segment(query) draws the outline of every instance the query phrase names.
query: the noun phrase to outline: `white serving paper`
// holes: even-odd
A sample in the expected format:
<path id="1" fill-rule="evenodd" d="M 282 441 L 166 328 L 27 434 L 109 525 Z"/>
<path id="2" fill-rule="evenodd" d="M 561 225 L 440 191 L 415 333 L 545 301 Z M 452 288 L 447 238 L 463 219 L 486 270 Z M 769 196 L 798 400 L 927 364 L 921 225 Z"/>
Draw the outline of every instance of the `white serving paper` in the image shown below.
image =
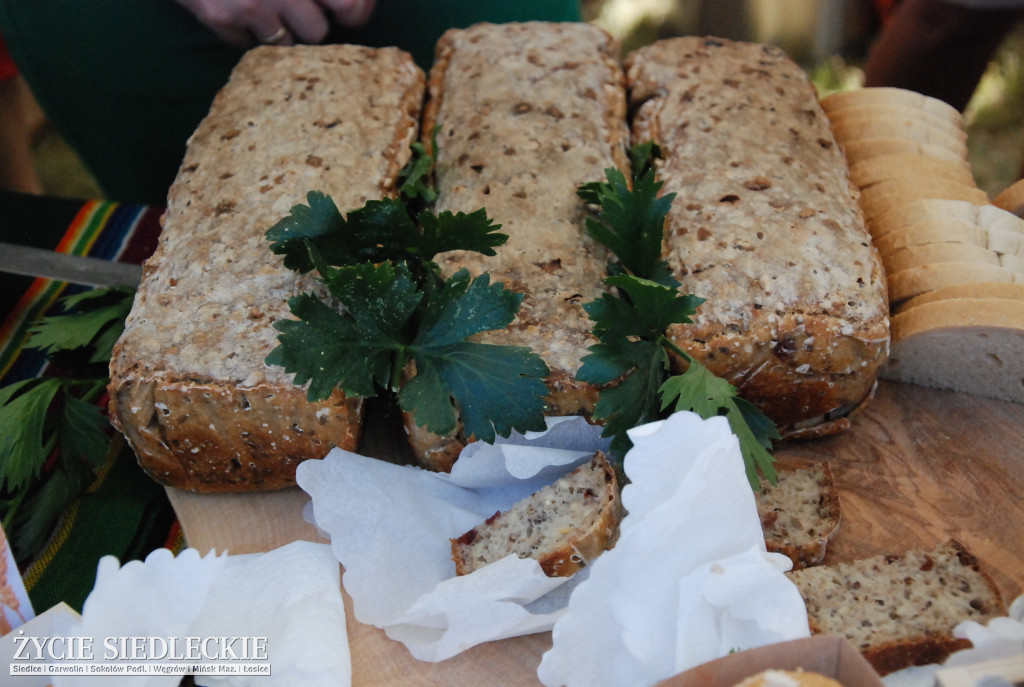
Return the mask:
<path id="1" fill-rule="evenodd" d="M 553 647 L 544 655 L 537 674 L 547 687 L 647 686 L 730 652 L 810 636 L 805 605 L 795 586 L 783 574 L 792 564 L 784 555 L 767 553 L 754 497 L 746 477 L 738 443 L 724 418 L 702 419 L 694 413 L 682 412 L 630 432 L 635 447 L 625 456 L 624 469 L 630 481 L 621 494 L 628 514 L 622 522 L 618 543 L 589 566 L 589 578 L 578 585 L 570 597 L 568 609 L 553 627 Z"/>
<path id="2" fill-rule="evenodd" d="M 297 684 L 329 687 L 351 685 L 351 666 L 338 564 L 326 545 L 297 541 L 266 553 L 234 556 L 209 554 L 204 557 L 191 548 L 175 556 L 167 548 L 154 551 L 144 561 L 132 561 L 122 566 L 110 555 L 100 560 L 95 586 L 83 605 L 82 617 L 67 628 L 68 636 L 91 637 L 96 663 L 125 663 L 117 660 L 105 661 L 105 641 L 112 637 L 170 638 L 201 637 L 264 637 L 272 675 L 258 677 L 261 687 Z M 175 687 L 180 681 L 181 675 L 117 675 L 118 686 Z M 206 686 L 249 685 L 253 676 L 197 675 L 195 683 Z M 101 684 L 112 679 L 108 676 L 53 676 L 54 687 Z M 167 658 L 152 663 L 168 663 Z"/>
<path id="3" fill-rule="evenodd" d="M 609 444 L 597 428 L 581 418 L 549 418 L 546 432 L 500 438 L 494 445 L 477 442 L 464 449 L 450 474 L 440 474 L 409 466 L 401 466 L 335 449 L 322 460 L 302 462 L 297 470 L 297 482 L 312 498 L 307 516 L 330 537 L 332 550 L 345 569 L 343 579 L 358 621 L 384 629 L 388 636 L 404 643 L 415 658 L 435 663 L 484 642 L 550 629 L 567 604 L 568 591 L 580 578 L 547 578 L 536 561 L 512 556 L 468 575 L 456 577 L 451 556 L 450 541 L 576 467 Z"/>

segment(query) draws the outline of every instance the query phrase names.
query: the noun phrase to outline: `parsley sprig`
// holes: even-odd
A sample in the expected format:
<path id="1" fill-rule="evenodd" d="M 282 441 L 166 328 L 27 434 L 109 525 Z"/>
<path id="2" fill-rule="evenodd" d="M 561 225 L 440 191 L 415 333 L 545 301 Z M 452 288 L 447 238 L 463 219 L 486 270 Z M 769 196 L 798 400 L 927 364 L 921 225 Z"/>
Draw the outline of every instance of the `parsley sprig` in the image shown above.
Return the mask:
<path id="1" fill-rule="evenodd" d="M 349 395 L 370 397 L 393 392 L 401 409 L 411 413 L 418 425 L 442 436 L 457 430 L 460 418 L 465 435 L 488 442 L 512 432 L 544 429 L 547 366 L 528 348 L 487 344 L 470 340 L 476 333 L 505 328 L 514 321 L 523 296 L 491 281 L 487 273 L 474 278 L 464 269 L 445 279 L 434 259 L 439 254 L 455 250 L 475 251 L 491 257 L 507 239 L 483 208 L 471 213 L 411 211 L 424 196 L 422 146 L 403 176 L 407 179 L 402 198 L 373 201 L 343 217 L 330 197 L 318 191 L 307 193 L 308 205 L 299 205 L 266 233 L 273 252 L 283 255 L 285 265 L 302 273 L 315 269 L 336 305 L 308 292 L 290 299 L 289 306 L 296 319 L 276 321 L 280 345 L 267 357 L 267 363 L 284 367 L 298 385 L 309 383 L 308 397 L 312 400 L 327 398 L 336 386 Z M 405 373 L 410 362 L 416 371 L 410 378 Z"/>
<path id="2" fill-rule="evenodd" d="M 756 490 L 761 474 L 773 484 L 777 479 L 770 451 L 779 434 L 773 422 L 754 405 L 738 396 L 734 386 L 713 374 L 664 334 L 672 324 L 689 323 L 704 299 L 681 292 L 669 266 L 662 256 L 663 224 L 675 194 L 658 195 L 662 184 L 656 180 L 651 158 L 658 152 L 651 144 L 631 150 L 633 166 L 632 186 L 619 169 L 606 169 L 606 181 L 584 184 L 577 195 L 600 209 L 596 217 L 587 217 L 587 233 L 612 251 L 619 261 L 610 265 L 606 284 L 614 290 L 584 305 L 600 343 L 592 345 L 577 376 L 579 380 L 603 387 L 595 409 L 595 419 L 604 422 L 604 436 L 612 437 L 612 452 L 621 457 L 633 445 L 626 432 L 633 427 L 661 418 L 666 410 L 691 410 L 706 418 L 724 415 L 739 440 L 749 482 Z M 670 375 L 672 354 L 687 362 L 687 369 L 682 374 Z"/>
<path id="3" fill-rule="evenodd" d="M 110 445 L 109 422 L 97 403 L 109 381 L 105 374 L 113 346 L 121 332 L 132 303 L 134 290 L 122 287 L 86 291 L 60 299 L 64 314 L 43 318 L 30 331 L 31 337 L 26 347 L 39 349 L 52 358 L 71 357 L 66 366 L 95 372 L 81 376 L 46 376 L 19 381 L 0 389 L 0 467 L 0 509 L 4 529 L 11 534 L 17 558 L 26 561 L 42 547 L 60 513 L 87 488 L 106 459 Z"/>

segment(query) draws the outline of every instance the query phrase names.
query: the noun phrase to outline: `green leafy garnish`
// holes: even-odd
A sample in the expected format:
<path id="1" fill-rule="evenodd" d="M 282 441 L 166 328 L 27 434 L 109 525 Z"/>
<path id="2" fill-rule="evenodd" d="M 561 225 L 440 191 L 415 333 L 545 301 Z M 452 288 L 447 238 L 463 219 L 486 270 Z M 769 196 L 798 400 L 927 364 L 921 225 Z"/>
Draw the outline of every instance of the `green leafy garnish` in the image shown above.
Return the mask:
<path id="1" fill-rule="evenodd" d="M 650 157 L 657 151 L 653 145 L 631 150 L 634 173 L 632 189 L 619 169 L 606 170 L 607 181 L 586 184 L 578 190 L 580 197 L 600 208 L 599 217 L 587 219 L 588 233 L 611 250 L 618 259 L 605 283 L 615 291 L 584 305 L 600 343 L 591 346 L 577 377 L 582 381 L 603 387 L 593 416 L 604 424 L 603 436 L 611 437 L 611 452 L 621 459 L 632 444 L 626 432 L 636 426 L 661 418 L 667 409 L 690 410 L 706 418 L 724 415 L 739 440 L 749 482 L 756 490 L 760 474 L 773 483 L 777 482 L 770 452 L 773 440 L 780 437 L 775 426 L 756 406 L 739 397 L 731 383 L 716 376 L 665 336 L 671 325 L 689 323 L 704 299 L 680 293 L 668 263 L 662 259 L 663 224 L 674 195 L 657 196 L 662 184 L 656 182 Z M 672 354 L 687 362 L 686 372 L 670 375 Z"/>
<path id="2" fill-rule="evenodd" d="M 458 249 L 491 256 L 508 238 L 482 209 L 469 213 L 419 211 L 414 218 L 410 215 L 411 198 L 423 199 L 428 167 L 419 150 L 403 186 L 404 200 L 371 201 L 344 217 L 325 193 L 309 192 L 307 205 L 300 205 L 267 232 L 272 251 L 285 256 L 285 265 L 300 272 L 315 270 L 340 308 L 308 293 L 289 299 L 290 310 L 297 319 L 276 321 L 280 344 L 266 360 L 295 375 L 295 384 L 309 383 L 308 395 L 311 400 L 324 399 L 338 386 L 348 395 L 368 397 L 384 392 L 396 395 L 399 406 L 430 431 L 443 436 L 457 430 L 460 419 L 465 435 L 486 441 L 517 431 L 544 429 L 547 366 L 532 350 L 470 341 L 475 334 L 509 326 L 514 320 L 523 298 L 483 274 L 473 279 L 465 269 L 445 279 L 434 259 L 440 254 Z M 410 362 L 416 372 L 404 382 Z"/>
<path id="3" fill-rule="evenodd" d="M 89 485 L 106 459 L 110 442 L 108 420 L 96 403 L 110 381 L 103 373 L 92 377 L 38 377 L 14 383 L 0 389 L 0 435 L 5 439 L 0 445 L 0 509 L 5 530 L 15 533 L 13 539 L 18 559 L 26 559 L 41 548 L 60 512 Z M 40 349 L 49 356 L 72 356 L 105 370 L 114 343 L 123 331 L 124 321 L 131 307 L 134 290 L 122 287 L 86 291 L 61 299 L 64 314 L 43 318 L 31 330 L 27 347 Z"/>

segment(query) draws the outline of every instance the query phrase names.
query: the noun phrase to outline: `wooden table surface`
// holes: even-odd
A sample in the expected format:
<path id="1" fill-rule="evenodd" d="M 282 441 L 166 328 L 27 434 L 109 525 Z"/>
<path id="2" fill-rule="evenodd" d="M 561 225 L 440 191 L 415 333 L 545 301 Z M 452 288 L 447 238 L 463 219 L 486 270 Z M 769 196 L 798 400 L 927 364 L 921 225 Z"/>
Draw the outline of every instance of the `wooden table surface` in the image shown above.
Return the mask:
<path id="1" fill-rule="evenodd" d="M 1024 593 L 1024 405 L 882 381 L 874 401 L 854 419 L 851 431 L 836 437 L 777 447 L 776 459 L 788 462 L 829 461 L 841 495 L 842 525 L 828 551 L 825 563 L 844 561 L 877 554 L 898 554 L 910 548 L 930 548 L 954 536 L 976 555 L 995 580 L 1007 603 Z M 535 672 L 542 653 L 551 646 L 550 632 L 481 645 L 440 664 L 427 664 L 413 659 L 403 645 L 388 639 L 381 630 L 357 622 L 352 616 L 350 599 L 346 596 L 354 686 L 477 685 L 486 683 L 516 686 L 539 685 Z M 298 488 L 266 494 L 226 495 L 199 495 L 168 489 L 189 545 L 205 553 L 211 549 L 236 553 L 267 551 L 297 539 L 322 541 L 314 528 L 302 521 L 301 510 L 309 498 Z"/>

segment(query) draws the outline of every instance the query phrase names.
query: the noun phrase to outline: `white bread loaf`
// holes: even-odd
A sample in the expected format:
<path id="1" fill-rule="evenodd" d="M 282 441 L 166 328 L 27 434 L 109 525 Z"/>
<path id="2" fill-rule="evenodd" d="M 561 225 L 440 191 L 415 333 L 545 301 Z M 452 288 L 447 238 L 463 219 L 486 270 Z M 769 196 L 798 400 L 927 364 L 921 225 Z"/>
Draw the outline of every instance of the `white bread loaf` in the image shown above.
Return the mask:
<path id="1" fill-rule="evenodd" d="M 255 48 L 242 58 L 192 137 L 170 192 L 158 248 L 145 265 L 143 280 L 110 364 L 110 416 L 134 450 L 142 467 L 160 483 L 197 491 L 245 491 L 293 486 L 296 465 L 304 459 L 323 457 L 333 446 L 355 449 L 360 435 L 362 403 L 337 391 L 325 401 L 311 403 L 282 368 L 266 365 L 265 358 L 278 344 L 274 321 L 291 317 L 286 300 L 305 291 L 325 292 L 313 275 L 299 275 L 283 266 L 282 257 L 272 254 L 265 232 L 315 189 L 331 194 L 343 213 L 394 192 L 398 173 L 410 156 L 409 145 L 415 139 L 425 77 L 407 54 L 396 49 L 371 49 L 354 46 L 303 46 Z"/>
<path id="2" fill-rule="evenodd" d="M 482 524 L 451 541 L 453 558 L 457 575 L 464 575 L 511 554 L 536 559 L 549 577 L 569 577 L 588 564 L 614 543 L 623 513 L 616 473 L 603 454 L 598 452 L 591 460 L 503 512 L 497 513 Z"/>

